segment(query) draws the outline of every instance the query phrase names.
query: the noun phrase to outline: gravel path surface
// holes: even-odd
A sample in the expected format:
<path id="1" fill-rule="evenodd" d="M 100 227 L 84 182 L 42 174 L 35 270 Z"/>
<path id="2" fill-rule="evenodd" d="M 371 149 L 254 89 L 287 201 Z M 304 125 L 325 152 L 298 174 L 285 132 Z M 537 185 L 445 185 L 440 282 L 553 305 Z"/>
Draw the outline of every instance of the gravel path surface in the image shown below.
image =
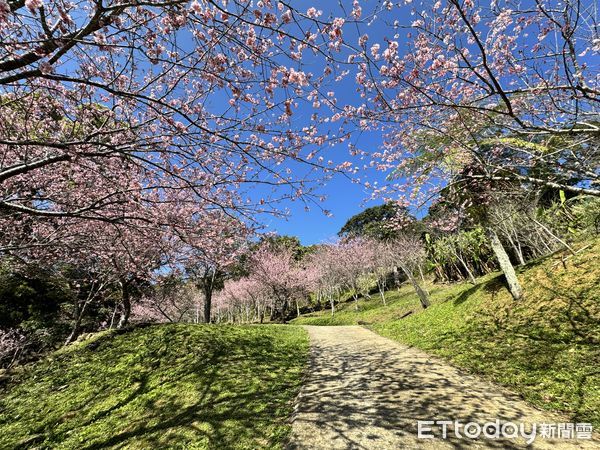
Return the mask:
<path id="1" fill-rule="evenodd" d="M 473 420 L 481 424 L 498 419 L 503 423 L 507 421 L 519 423 L 558 423 L 567 421 L 546 412 L 542 412 L 528 405 L 516 396 L 475 376 L 468 375 L 416 349 L 403 346 L 359 326 L 331 327 L 307 326 L 311 341 L 311 364 L 310 373 L 298 399 L 289 449 L 369 449 L 506 449 L 529 448 L 600 449 L 600 443 L 595 436 L 593 441 L 583 440 L 543 439 L 539 436 L 530 447 L 526 447 L 524 440 L 511 439 L 507 440 L 457 438 L 449 427 L 448 440 L 417 438 L 417 420 L 457 420 L 465 424 Z M 437 436 L 441 435 L 441 427 L 433 429 Z"/>

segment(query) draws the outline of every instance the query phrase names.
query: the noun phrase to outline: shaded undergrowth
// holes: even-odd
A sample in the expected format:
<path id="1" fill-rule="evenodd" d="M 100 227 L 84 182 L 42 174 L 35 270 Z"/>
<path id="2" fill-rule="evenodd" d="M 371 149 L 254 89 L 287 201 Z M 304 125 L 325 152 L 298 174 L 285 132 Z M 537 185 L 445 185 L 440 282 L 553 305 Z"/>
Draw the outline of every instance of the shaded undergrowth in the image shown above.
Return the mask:
<path id="1" fill-rule="evenodd" d="M 239 326 L 160 325 L 136 330 L 116 336 L 78 345 L 69 351 L 57 353 L 38 364 L 25 368 L 0 390 L 0 448 L 32 448 L 83 449 L 125 448 L 238 449 L 281 448 L 289 432 L 288 418 L 291 413 L 292 401 L 299 389 L 308 351 L 306 332 L 296 327 L 270 326 Z"/>

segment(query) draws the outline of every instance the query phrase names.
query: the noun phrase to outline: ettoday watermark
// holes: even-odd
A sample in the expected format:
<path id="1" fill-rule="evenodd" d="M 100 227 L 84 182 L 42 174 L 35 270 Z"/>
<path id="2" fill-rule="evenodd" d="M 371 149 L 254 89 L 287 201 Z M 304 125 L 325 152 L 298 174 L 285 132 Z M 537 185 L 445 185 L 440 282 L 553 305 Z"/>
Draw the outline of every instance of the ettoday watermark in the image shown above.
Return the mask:
<path id="1" fill-rule="evenodd" d="M 483 423 L 473 422 L 463 422 L 456 420 L 432 420 L 418 421 L 417 434 L 419 439 L 447 439 L 451 437 L 473 439 L 524 439 L 528 445 L 534 442 L 537 438 L 546 439 L 592 439 L 593 426 L 589 423 L 535 423 L 527 424 L 507 421 L 503 422 L 496 418 L 496 420 Z"/>

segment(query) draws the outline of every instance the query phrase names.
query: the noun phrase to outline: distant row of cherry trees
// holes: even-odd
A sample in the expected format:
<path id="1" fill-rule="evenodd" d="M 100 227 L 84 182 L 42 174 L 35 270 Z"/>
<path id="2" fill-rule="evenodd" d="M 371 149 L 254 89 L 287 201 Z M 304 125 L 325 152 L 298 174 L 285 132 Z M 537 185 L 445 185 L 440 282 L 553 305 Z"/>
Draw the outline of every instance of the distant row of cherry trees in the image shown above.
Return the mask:
<path id="1" fill-rule="evenodd" d="M 334 315 L 337 303 L 352 300 L 358 310 L 361 298 L 370 298 L 375 292 L 386 305 L 386 291 L 405 281 L 412 285 L 424 309 L 430 305 L 426 282 L 446 282 L 466 281 L 476 284 L 478 277 L 500 269 L 504 272 L 508 289 L 517 301 L 524 295 L 514 267 L 559 250 L 573 252 L 575 244 L 600 233 L 600 200 L 589 196 L 566 197 L 563 191 L 548 192 L 546 201 L 520 203 L 508 196 L 484 207 L 488 211 L 485 222 L 468 216 L 457 222 L 454 212 L 443 221 L 442 208 L 439 204 L 432 207 L 429 215 L 419 221 L 395 202 L 369 208 L 348 220 L 340 232 L 341 239 L 332 243 L 302 247 L 297 239 L 281 237 L 263 242 L 247 260 L 247 270 L 227 280 L 216 296 L 214 320 L 230 322 L 262 322 L 266 320 L 282 321 L 298 315 L 302 311 L 329 308 Z M 449 229 L 448 221 L 456 224 Z M 522 191 L 521 195 L 535 194 Z"/>

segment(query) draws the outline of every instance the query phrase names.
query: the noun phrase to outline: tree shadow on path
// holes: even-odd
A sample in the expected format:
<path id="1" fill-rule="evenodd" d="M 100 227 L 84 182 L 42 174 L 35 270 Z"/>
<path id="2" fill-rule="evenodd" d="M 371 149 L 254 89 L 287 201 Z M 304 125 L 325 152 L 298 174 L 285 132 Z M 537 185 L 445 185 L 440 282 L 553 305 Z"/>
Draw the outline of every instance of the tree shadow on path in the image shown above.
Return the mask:
<path id="1" fill-rule="evenodd" d="M 448 439 L 417 439 L 417 424 L 418 420 L 458 420 L 464 424 L 472 421 L 482 424 L 499 419 L 503 422 L 561 422 L 556 418 L 528 406 L 516 396 L 478 378 L 465 374 L 417 350 L 400 346 L 361 327 L 308 327 L 312 342 L 311 373 L 301 393 L 293 426 L 293 437 L 287 449 L 404 449 L 431 448 L 470 449 L 474 448 L 507 449 L 526 448 L 523 440 L 476 440 L 456 437 L 450 425 Z M 536 442 L 532 448 L 585 448 L 580 446 L 560 446 L 561 442 Z M 441 429 L 434 428 L 435 435 L 441 436 Z"/>

